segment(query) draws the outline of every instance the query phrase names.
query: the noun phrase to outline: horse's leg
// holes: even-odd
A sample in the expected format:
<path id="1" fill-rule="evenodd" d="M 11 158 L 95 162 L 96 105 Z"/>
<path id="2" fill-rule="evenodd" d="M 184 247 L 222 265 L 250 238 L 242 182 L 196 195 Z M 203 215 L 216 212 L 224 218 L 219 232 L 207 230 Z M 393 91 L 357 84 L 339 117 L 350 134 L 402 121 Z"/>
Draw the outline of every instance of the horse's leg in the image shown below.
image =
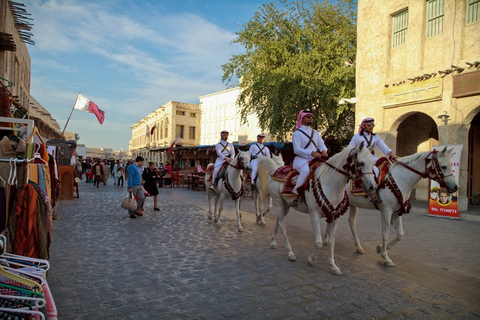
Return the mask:
<path id="1" fill-rule="evenodd" d="M 293 252 L 286 233 L 286 228 L 284 219 L 287 215 L 289 210 L 289 206 L 283 199 L 278 207 L 279 208 L 277 222 L 278 225 L 281 230 L 286 242 L 286 249 L 288 253 L 288 257 L 287 255 L 288 260 L 292 261 L 296 261 L 296 258 Z M 273 240 L 273 235 L 272 238 Z"/>
<path id="2" fill-rule="evenodd" d="M 272 210 L 272 198 L 269 196 L 268 198 L 269 204 L 267 209 L 263 214 L 264 218 L 266 215 L 266 214 Z"/>
<path id="3" fill-rule="evenodd" d="M 209 220 L 212 220 L 213 214 L 212 209 L 212 205 L 211 201 L 212 201 L 211 191 L 209 187 L 210 186 L 206 186 L 206 195 L 209 208 L 208 217 Z"/>
<path id="4" fill-rule="evenodd" d="M 334 257 L 335 238 L 335 234 L 338 222 L 338 219 L 335 219 L 335 220 L 327 225 L 327 229 L 329 234 L 329 243 L 330 241 L 329 250 L 329 258 L 328 256 L 329 263 L 331 267 L 331 272 L 335 275 L 342 275 L 342 273 L 339 267 L 335 264 Z"/>
<path id="5" fill-rule="evenodd" d="M 395 212 L 392 216 L 392 221 L 397 233 L 396 238 L 392 240 L 388 243 L 387 248 L 388 249 L 392 248 L 393 246 L 403 238 L 404 234 L 402 219 L 403 218 L 396 213 Z"/>
<path id="6" fill-rule="evenodd" d="M 240 206 L 240 198 L 237 198 L 235 201 L 235 205 L 237 217 L 237 226 L 238 232 L 243 232 L 243 228 L 241 224 Z"/>
<path id="7" fill-rule="evenodd" d="M 384 265 L 394 267 L 395 265 L 392 261 L 388 256 L 387 251 L 387 244 L 389 240 L 390 221 L 391 221 L 392 212 L 391 210 L 387 208 L 388 209 L 384 209 L 381 211 L 382 227 L 382 246 L 378 245 L 377 248 L 377 253 L 380 253 L 381 255 L 384 259 Z"/>
<path id="8" fill-rule="evenodd" d="M 348 220 L 352 234 L 354 241 L 355 246 L 356 248 L 356 252 L 359 253 L 364 254 L 365 252 L 363 248 L 360 243 L 356 229 L 356 221 L 358 212 L 358 208 L 350 204 L 349 212 L 349 216 Z"/>
<path id="9" fill-rule="evenodd" d="M 277 216 L 276 222 L 273 233 L 272 232 L 271 240 L 272 240 L 270 244 L 270 248 L 275 249 L 277 248 L 276 238 L 277 232 L 278 234 L 279 224 L 279 220 Z"/>
<path id="10" fill-rule="evenodd" d="M 308 261 L 310 265 L 313 265 L 316 259 L 318 254 L 318 250 L 322 248 L 323 244 L 320 225 L 320 217 L 319 213 L 315 211 L 310 213 L 311 223 L 314 231 L 315 241 L 315 249 L 311 256 L 308 257 Z"/>
<path id="11" fill-rule="evenodd" d="M 223 201 L 224 200 L 220 201 L 221 193 L 220 193 L 218 194 L 217 194 L 215 199 L 214 214 L 214 222 L 219 222 L 220 218 L 220 213 L 223 207 Z"/>
<path id="12" fill-rule="evenodd" d="M 262 190 L 261 189 L 257 189 L 258 192 L 256 193 L 257 195 L 257 200 L 259 204 L 258 211 L 257 220 L 260 225 L 266 225 L 264 218 L 263 209 L 263 205 L 264 205 L 263 201 L 264 201 L 262 194 Z"/>

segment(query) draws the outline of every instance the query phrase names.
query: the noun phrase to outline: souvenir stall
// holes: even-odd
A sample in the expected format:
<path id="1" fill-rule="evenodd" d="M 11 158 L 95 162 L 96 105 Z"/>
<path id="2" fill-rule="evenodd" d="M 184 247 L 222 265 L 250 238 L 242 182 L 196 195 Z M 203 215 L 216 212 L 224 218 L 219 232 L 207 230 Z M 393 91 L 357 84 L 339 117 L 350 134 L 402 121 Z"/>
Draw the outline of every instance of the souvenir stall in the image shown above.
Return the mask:
<path id="1" fill-rule="evenodd" d="M 51 296 L 46 279 L 46 273 L 48 269 L 49 247 L 51 240 L 51 234 L 54 204 L 56 199 L 54 185 L 56 180 L 55 163 L 49 164 L 52 158 L 48 155 L 46 145 L 35 126 L 33 120 L 4 117 L 0 117 L 0 232 L 0 318 L 39 319 L 56 319 L 55 305 Z"/>
<path id="2" fill-rule="evenodd" d="M 60 200 L 73 200 L 75 188 L 75 157 L 76 143 L 75 141 L 55 140 L 52 139 L 47 142 L 47 147 L 49 154 L 52 154 L 58 166 L 58 171 L 60 186 L 60 190 L 58 190 L 58 196 Z M 78 197 L 78 190 L 77 195 Z"/>

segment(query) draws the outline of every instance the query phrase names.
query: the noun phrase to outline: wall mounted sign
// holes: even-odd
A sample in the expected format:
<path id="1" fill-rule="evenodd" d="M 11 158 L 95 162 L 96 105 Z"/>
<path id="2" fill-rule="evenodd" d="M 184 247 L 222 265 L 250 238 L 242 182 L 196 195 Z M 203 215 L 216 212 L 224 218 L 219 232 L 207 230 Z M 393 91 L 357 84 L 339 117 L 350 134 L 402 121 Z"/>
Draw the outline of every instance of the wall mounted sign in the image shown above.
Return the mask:
<path id="1" fill-rule="evenodd" d="M 442 98 L 443 86 L 443 78 L 437 77 L 408 84 L 404 84 L 397 86 L 391 86 L 387 88 L 384 88 L 384 93 L 383 106 L 386 107 L 397 106 L 403 104 L 410 104 L 425 101 L 439 100 Z"/>

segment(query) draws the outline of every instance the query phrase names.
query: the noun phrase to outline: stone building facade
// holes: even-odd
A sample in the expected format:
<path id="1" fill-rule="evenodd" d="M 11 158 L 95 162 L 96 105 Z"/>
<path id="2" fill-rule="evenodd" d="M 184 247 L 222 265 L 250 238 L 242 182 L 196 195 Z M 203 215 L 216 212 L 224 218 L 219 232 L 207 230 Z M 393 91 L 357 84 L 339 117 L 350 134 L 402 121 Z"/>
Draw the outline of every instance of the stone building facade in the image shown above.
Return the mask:
<path id="1" fill-rule="evenodd" d="M 480 192 L 480 173 L 478 163 L 480 151 L 480 3 L 476 0 L 406 0 L 390 1 L 358 0 L 358 34 L 356 86 L 358 102 L 356 106 L 356 124 L 360 123 L 363 118 L 373 116 L 376 122 L 376 132 L 382 136 L 387 144 L 401 156 L 429 150 L 435 145 L 463 144 L 460 169 L 459 211 L 467 210 L 469 200 L 476 192 Z M 418 184 L 412 197 L 423 200 L 428 200 L 428 182 L 425 178 Z"/>
<path id="2" fill-rule="evenodd" d="M 253 114 L 248 116 L 245 122 L 241 122 L 240 109 L 237 103 L 237 99 L 241 90 L 237 87 L 219 92 L 206 95 L 199 97 L 202 113 L 202 117 L 201 122 L 202 130 L 200 145 L 215 145 L 220 139 L 220 133 L 223 129 L 229 131 L 229 141 L 241 144 L 256 142 L 256 136 L 262 132 L 259 126 L 257 116 Z M 277 141 L 265 132 L 266 137 L 265 142 Z"/>
<path id="3" fill-rule="evenodd" d="M 166 155 L 161 152 L 152 152 L 152 150 L 169 147 L 176 138 L 177 140 L 176 145 L 189 146 L 194 146 L 200 144 L 201 114 L 199 105 L 172 101 L 165 104 L 138 121 L 131 127 L 132 133 L 132 138 L 129 143 L 129 152 L 133 159 L 139 155 L 143 157 L 148 161 L 152 161 L 157 163 L 166 161 Z"/>

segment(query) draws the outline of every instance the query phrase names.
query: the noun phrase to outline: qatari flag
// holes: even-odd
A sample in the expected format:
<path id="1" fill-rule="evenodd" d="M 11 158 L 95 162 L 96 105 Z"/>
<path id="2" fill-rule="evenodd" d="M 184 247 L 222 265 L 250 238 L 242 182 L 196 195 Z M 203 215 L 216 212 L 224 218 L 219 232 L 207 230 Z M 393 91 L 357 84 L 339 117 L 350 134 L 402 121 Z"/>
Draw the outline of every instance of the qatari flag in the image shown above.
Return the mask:
<path id="1" fill-rule="evenodd" d="M 105 116 L 105 112 L 99 109 L 97 105 L 79 93 L 77 97 L 76 104 L 75 102 L 74 108 L 80 110 L 91 113 L 95 114 L 100 124 L 103 124 Z"/>

